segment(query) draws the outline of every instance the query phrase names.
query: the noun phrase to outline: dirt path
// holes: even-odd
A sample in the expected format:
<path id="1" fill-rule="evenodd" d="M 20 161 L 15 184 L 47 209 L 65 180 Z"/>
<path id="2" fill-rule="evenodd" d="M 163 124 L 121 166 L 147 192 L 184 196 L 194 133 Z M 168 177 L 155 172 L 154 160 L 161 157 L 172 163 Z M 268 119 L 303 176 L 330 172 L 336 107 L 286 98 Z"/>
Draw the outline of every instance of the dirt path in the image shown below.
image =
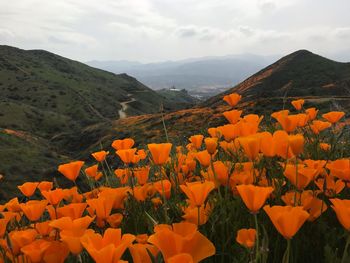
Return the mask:
<path id="1" fill-rule="evenodd" d="M 128 107 L 128 104 L 137 100 L 135 98 L 131 98 L 130 100 L 123 102 L 120 103 L 122 108 L 118 111 L 119 117 L 119 119 L 122 119 L 127 117 L 127 115 L 126 111 Z"/>

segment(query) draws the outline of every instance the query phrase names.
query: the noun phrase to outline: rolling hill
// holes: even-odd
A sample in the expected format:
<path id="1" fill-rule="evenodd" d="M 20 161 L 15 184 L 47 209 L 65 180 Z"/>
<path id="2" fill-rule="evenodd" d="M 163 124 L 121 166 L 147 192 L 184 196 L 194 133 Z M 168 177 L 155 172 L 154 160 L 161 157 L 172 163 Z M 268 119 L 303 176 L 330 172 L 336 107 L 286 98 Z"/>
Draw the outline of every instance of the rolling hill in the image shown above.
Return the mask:
<path id="1" fill-rule="evenodd" d="M 60 138 L 70 134 L 79 134 L 87 127 L 102 123 L 107 127 L 112 127 L 112 122 L 120 117 L 126 117 L 131 115 L 156 113 L 160 111 L 160 105 L 164 105 L 165 111 L 172 110 L 177 110 L 194 104 L 176 101 L 160 94 L 147 87 L 132 77 L 125 74 L 116 74 L 90 67 L 86 65 L 43 50 L 24 50 L 8 46 L 0 46 L 0 173 L 5 176 L 4 183 L 8 185 L 16 185 L 12 182 L 6 182 L 7 178 L 23 180 L 28 180 L 38 174 L 42 175 L 45 171 L 50 170 L 54 171 L 59 163 L 79 155 L 79 152 L 72 152 L 60 146 Z"/>

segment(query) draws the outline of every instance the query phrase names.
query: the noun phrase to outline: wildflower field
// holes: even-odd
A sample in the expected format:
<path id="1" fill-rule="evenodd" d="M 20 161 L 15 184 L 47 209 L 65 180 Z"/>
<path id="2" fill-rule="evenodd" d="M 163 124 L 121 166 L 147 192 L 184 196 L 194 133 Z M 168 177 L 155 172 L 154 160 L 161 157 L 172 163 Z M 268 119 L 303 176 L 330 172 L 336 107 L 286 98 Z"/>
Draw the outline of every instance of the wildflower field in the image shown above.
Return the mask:
<path id="1" fill-rule="evenodd" d="M 320 114 L 316 108 L 307 108 L 307 101 L 301 99 L 292 101 L 289 110 L 284 109 L 265 117 L 253 114 L 244 115 L 244 111 L 235 109 L 242 96 L 234 93 L 223 97 L 233 110 L 222 112 L 229 124 L 208 129 L 207 134 L 190 136 L 187 146 L 173 145 L 170 141 L 158 144 L 151 143 L 143 148 L 134 148 L 135 142 L 132 138 L 116 138 L 112 145 L 116 152 L 102 150 L 92 153 L 95 163 L 87 164 L 80 160 L 60 165 L 58 170 L 72 188 L 63 188 L 55 181 L 27 182 L 19 186 L 19 195 L 0 206 L 0 262 L 43 262 L 47 263 L 78 262 L 134 262 L 139 263 L 236 262 L 350 262 L 350 134 L 344 119 L 345 112 L 336 111 Z M 84 182 L 84 186 L 75 182 L 79 176 Z"/>

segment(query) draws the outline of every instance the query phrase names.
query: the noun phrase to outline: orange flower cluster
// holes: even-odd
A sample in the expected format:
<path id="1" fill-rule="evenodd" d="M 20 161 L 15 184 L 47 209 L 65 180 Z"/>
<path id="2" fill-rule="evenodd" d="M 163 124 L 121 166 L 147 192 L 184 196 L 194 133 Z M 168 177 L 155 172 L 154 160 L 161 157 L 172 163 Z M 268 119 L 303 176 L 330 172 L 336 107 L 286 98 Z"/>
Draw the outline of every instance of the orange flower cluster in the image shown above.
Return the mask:
<path id="1" fill-rule="evenodd" d="M 261 225 L 275 226 L 276 231 L 268 233 L 274 236 L 278 233 L 287 240 L 288 246 L 283 260 L 287 263 L 291 253 L 290 241 L 307 224 L 316 223 L 330 205 L 334 211 L 333 215 L 346 231 L 350 231 L 350 202 L 344 194 L 350 188 L 350 159 L 345 156 L 338 158 L 334 152 L 342 145 L 340 140 L 330 140 L 332 134 L 340 134 L 338 123 L 344 116 L 345 112 L 328 112 L 317 118 L 318 110 L 314 108 L 304 109 L 305 101 L 301 99 L 290 102 L 297 112 L 293 115 L 288 109 L 271 113 L 272 127 L 263 124 L 264 117 L 253 114 L 243 115 L 243 109 L 234 109 L 241 99 L 240 95 L 233 93 L 223 98 L 232 109 L 222 114 L 229 124 L 208 128 L 208 136 L 197 134 L 190 137 L 186 147 L 173 147 L 172 143 L 151 143 L 144 149 L 135 147 L 135 141 L 130 138 L 114 140 L 109 151 L 102 150 L 91 154 L 96 162 L 86 166 L 84 161 L 75 161 L 60 165 L 57 170 L 75 186 L 63 189 L 52 182 L 27 182 L 19 186 L 20 196 L 0 206 L 0 262 L 27 262 L 62 263 L 68 260 L 75 262 L 143 262 L 199 262 L 205 259 L 229 255 L 217 241 L 213 229 L 220 220 L 229 226 L 237 223 L 218 215 L 230 205 L 235 205 L 234 210 L 239 211 L 247 220 L 239 224 L 250 228 L 238 230 L 237 234 L 223 231 L 222 235 L 227 234 L 230 241 L 236 234 L 236 242 L 246 248 L 250 260 L 263 263 L 269 250 L 263 247 L 267 232 Z M 109 162 L 116 157 L 122 165 L 116 166 Z M 222 244 L 236 245 L 223 240 Z M 90 187 L 90 191 L 82 192 L 86 187 Z"/>

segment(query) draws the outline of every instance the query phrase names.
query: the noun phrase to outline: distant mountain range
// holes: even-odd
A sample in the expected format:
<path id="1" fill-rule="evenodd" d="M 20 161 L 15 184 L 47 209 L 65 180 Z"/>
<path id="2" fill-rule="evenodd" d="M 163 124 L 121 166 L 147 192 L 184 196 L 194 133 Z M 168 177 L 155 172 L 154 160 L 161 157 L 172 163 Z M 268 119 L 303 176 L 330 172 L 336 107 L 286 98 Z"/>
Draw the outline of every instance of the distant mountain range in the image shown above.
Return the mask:
<path id="1" fill-rule="evenodd" d="M 88 65 L 116 73 L 126 73 L 135 77 L 140 81 L 155 90 L 174 87 L 188 90 L 190 94 L 196 95 L 200 97 L 209 97 L 222 91 L 238 83 L 257 71 L 275 61 L 278 56 L 261 56 L 249 54 L 243 54 L 241 55 L 234 55 L 218 57 L 206 57 L 189 59 L 177 61 L 170 61 L 155 63 L 144 64 L 132 61 L 91 61 L 87 62 Z"/>

